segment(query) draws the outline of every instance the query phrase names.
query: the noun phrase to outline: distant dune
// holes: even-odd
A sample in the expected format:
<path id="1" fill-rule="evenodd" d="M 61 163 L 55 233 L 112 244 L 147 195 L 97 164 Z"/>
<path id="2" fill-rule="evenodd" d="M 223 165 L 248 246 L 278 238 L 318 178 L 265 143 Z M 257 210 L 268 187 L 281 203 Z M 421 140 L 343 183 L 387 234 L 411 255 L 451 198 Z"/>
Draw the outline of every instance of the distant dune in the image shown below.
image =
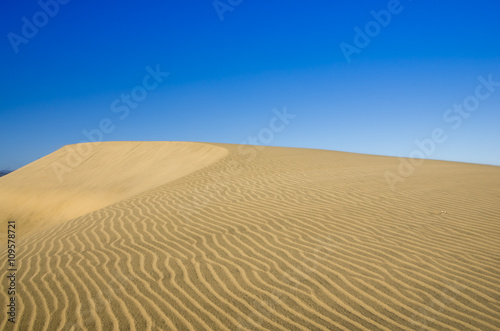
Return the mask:
<path id="1" fill-rule="evenodd" d="M 11 170 L 0 170 L 0 177 L 4 176 L 12 172 Z"/>
<path id="2" fill-rule="evenodd" d="M 384 178 L 384 171 L 398 167 L 399 158 L 356 154 L 321 150 L 179 142 L 111 142 L 89 147 L 89 157 L 67 159 L 79 146 L 67 146 L 0 179 L 0 218 L 5 229 L 7 220 L 16 220 L 18 235 L 17 330 L 361 330 L 500 330 L 500 167 L 427 160 L 393 192 Z M 1 282 L 0 307 L 7 306 L 5 282 Z M 0 330 L 12 329 L 3 310 L 0 320 Z M 6 252 L 4 248 L 0 253 L 0 267 L 6 271 Z M 2 230 L 0 240 L 5 244 L 6 230 Z"/>

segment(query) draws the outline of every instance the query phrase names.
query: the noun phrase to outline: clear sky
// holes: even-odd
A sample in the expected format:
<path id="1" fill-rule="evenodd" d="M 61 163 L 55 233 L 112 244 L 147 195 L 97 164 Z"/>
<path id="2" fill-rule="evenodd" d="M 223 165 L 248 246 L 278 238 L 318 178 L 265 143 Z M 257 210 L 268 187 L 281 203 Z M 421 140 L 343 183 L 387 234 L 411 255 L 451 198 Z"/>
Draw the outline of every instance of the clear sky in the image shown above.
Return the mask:
<path id="1" fill-rule="evenodd" d="M 65 145 L 101 138 L 106 141 L 133 140 L 190 141 L 249 143 L 248 137 L 256 136 L 258 143 L 276 146 L 304 147 L 406 157 L 419 148 L 416 142 L 431 139 L 433 130 L 440 128 L 448 139 L 437 143 L 427 158 L 500 165 L 500 3 L 496 1 L 433 1 L 427 0 L 375 1 L 283 1 L 217 0 L 123 1 L 35 0 L 18 1 L 8 0 L 3 3 L 0 22 L 2 38 L 0 44 L 0 169 L 16 169 Z M 290 117 L 284 126 L 270 126 L 270 120 L 286 110 Z"/>

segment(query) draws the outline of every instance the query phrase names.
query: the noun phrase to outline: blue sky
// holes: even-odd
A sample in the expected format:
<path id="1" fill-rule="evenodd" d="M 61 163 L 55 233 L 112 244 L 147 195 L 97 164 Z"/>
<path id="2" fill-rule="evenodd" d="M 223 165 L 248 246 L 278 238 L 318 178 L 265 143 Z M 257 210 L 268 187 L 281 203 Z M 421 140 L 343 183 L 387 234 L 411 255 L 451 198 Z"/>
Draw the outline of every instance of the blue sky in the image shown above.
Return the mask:
<path id="1" fill-rule="evenodd" d="M 443 116 L 452 106 L 473 98 L 480 82 L 478 76 L 500 83 L 499 3 L 495 1 L 436 1 L 422 0 L 333 2 L 221 0 L 214 1 L 109 1 L 105 3 L 94 1 L 8 1 L 4 3 L 0 21 L 2 37 L 0 44 L 0 169 L 16 169 L 65 145 L 88 140 L 82 132 L 97 130 L 103 118 L 111 121 L 113 129 L 102 135 L 104 141 L 129 140 L 201 141 L 240 144 L 268 127 L 275 108 L 297 116 L 281 131 L 276 133 L 268 145 L 316 148 L 405 157 L 418 148 L 415 141 L 429 139 L 434 129 L 441 127 L 448 139 L 437 145 L 427 158 L 500 165 L 500 87 L 495 87 L 455 129 Z M 156 82 L 152 76 L 145 81 L 154 86 L 121 120 L 119 112 L 113 112 L 112 104 L 124 106 L 121 96 L 142 89 L 149 68 L 170 74 Z M 355 48 L 356 26 L 366 35 L 365 44 L 347 57 L 340 46 L 343 42 Z M 386 19 L 377 24 L 372 11 Z M 390 13 L 390 23 L 382 13 Z"/>

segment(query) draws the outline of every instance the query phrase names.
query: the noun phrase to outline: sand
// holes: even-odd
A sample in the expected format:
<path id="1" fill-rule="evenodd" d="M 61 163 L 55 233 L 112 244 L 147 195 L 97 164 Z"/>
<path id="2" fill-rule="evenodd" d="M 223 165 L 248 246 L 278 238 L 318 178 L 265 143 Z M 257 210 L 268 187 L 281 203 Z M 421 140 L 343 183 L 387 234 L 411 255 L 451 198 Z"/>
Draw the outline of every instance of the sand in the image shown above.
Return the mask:
<path id="1" fill-rule="evenodd" d="M 4 222 L 10 218 L 17 219 L 20 223 L 18 236 L 23 235 L 49 227 L 120 201 L 127 198 L 182 177 L 226 156 L 227 149 L 207 144 L 179 142 L 108 142 L 106 143 L 69 145 L 18 170 L 13 175 L 2 178 L 0 185 L 0 221 Z M 0 242 L 5 241 L 6 231 L 1 231 Z M 84 153 L 85 157 L 78 157 L 77 151 Z"/>
<path id="2" fill-rule="evenodd" d="M 17 220 L 17 312 L 15 328 L 6 318 L 6 307 L 1 310 L 0 329 L 37 330 L 351 330 L 500 330 L 500 167 L 428 160 L 393 191 L 386 182 L 384 171 L 397 169 L 400 159 L 321 150 L 177 142 L 111 142 L 92 146 L 89 157 L 58 179 L 53 169 L 54 162 L 64 163 L 71 146 L 63 148 L 0 179 L 0 218 L 2 222 L 0 260 L 1 269 L 6 270 L 6 220 Z M 7 306 L 7 282 L 3 281 L 0 296 L 0 307 Z"/>

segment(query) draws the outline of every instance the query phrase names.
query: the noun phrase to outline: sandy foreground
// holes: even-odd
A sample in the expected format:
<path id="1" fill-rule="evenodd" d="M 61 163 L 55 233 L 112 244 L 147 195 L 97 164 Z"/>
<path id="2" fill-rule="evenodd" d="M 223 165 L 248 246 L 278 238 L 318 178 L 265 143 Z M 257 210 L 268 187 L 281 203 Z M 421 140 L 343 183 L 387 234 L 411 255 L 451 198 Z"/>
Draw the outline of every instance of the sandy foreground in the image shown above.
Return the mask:
<path id="1" fill-rule="evenodd" d="M 0 265 L 2 277 L 0 297 L 0 329 L 37 330 L 454 330 L 500 330 L 500 167 L 427 160 L 392 191 L 384 176 L 385 171 L 396 171 L 401 159 L 321 150 L 179 142 L 109 142 L 65 147 L 0 179 Z M 7 221 L 16 221 L 16 324 L 7 321 L 9 300 L 7 274 Z M 87 155 L 79 158 L 74 154 L 77 150 Z"/>

